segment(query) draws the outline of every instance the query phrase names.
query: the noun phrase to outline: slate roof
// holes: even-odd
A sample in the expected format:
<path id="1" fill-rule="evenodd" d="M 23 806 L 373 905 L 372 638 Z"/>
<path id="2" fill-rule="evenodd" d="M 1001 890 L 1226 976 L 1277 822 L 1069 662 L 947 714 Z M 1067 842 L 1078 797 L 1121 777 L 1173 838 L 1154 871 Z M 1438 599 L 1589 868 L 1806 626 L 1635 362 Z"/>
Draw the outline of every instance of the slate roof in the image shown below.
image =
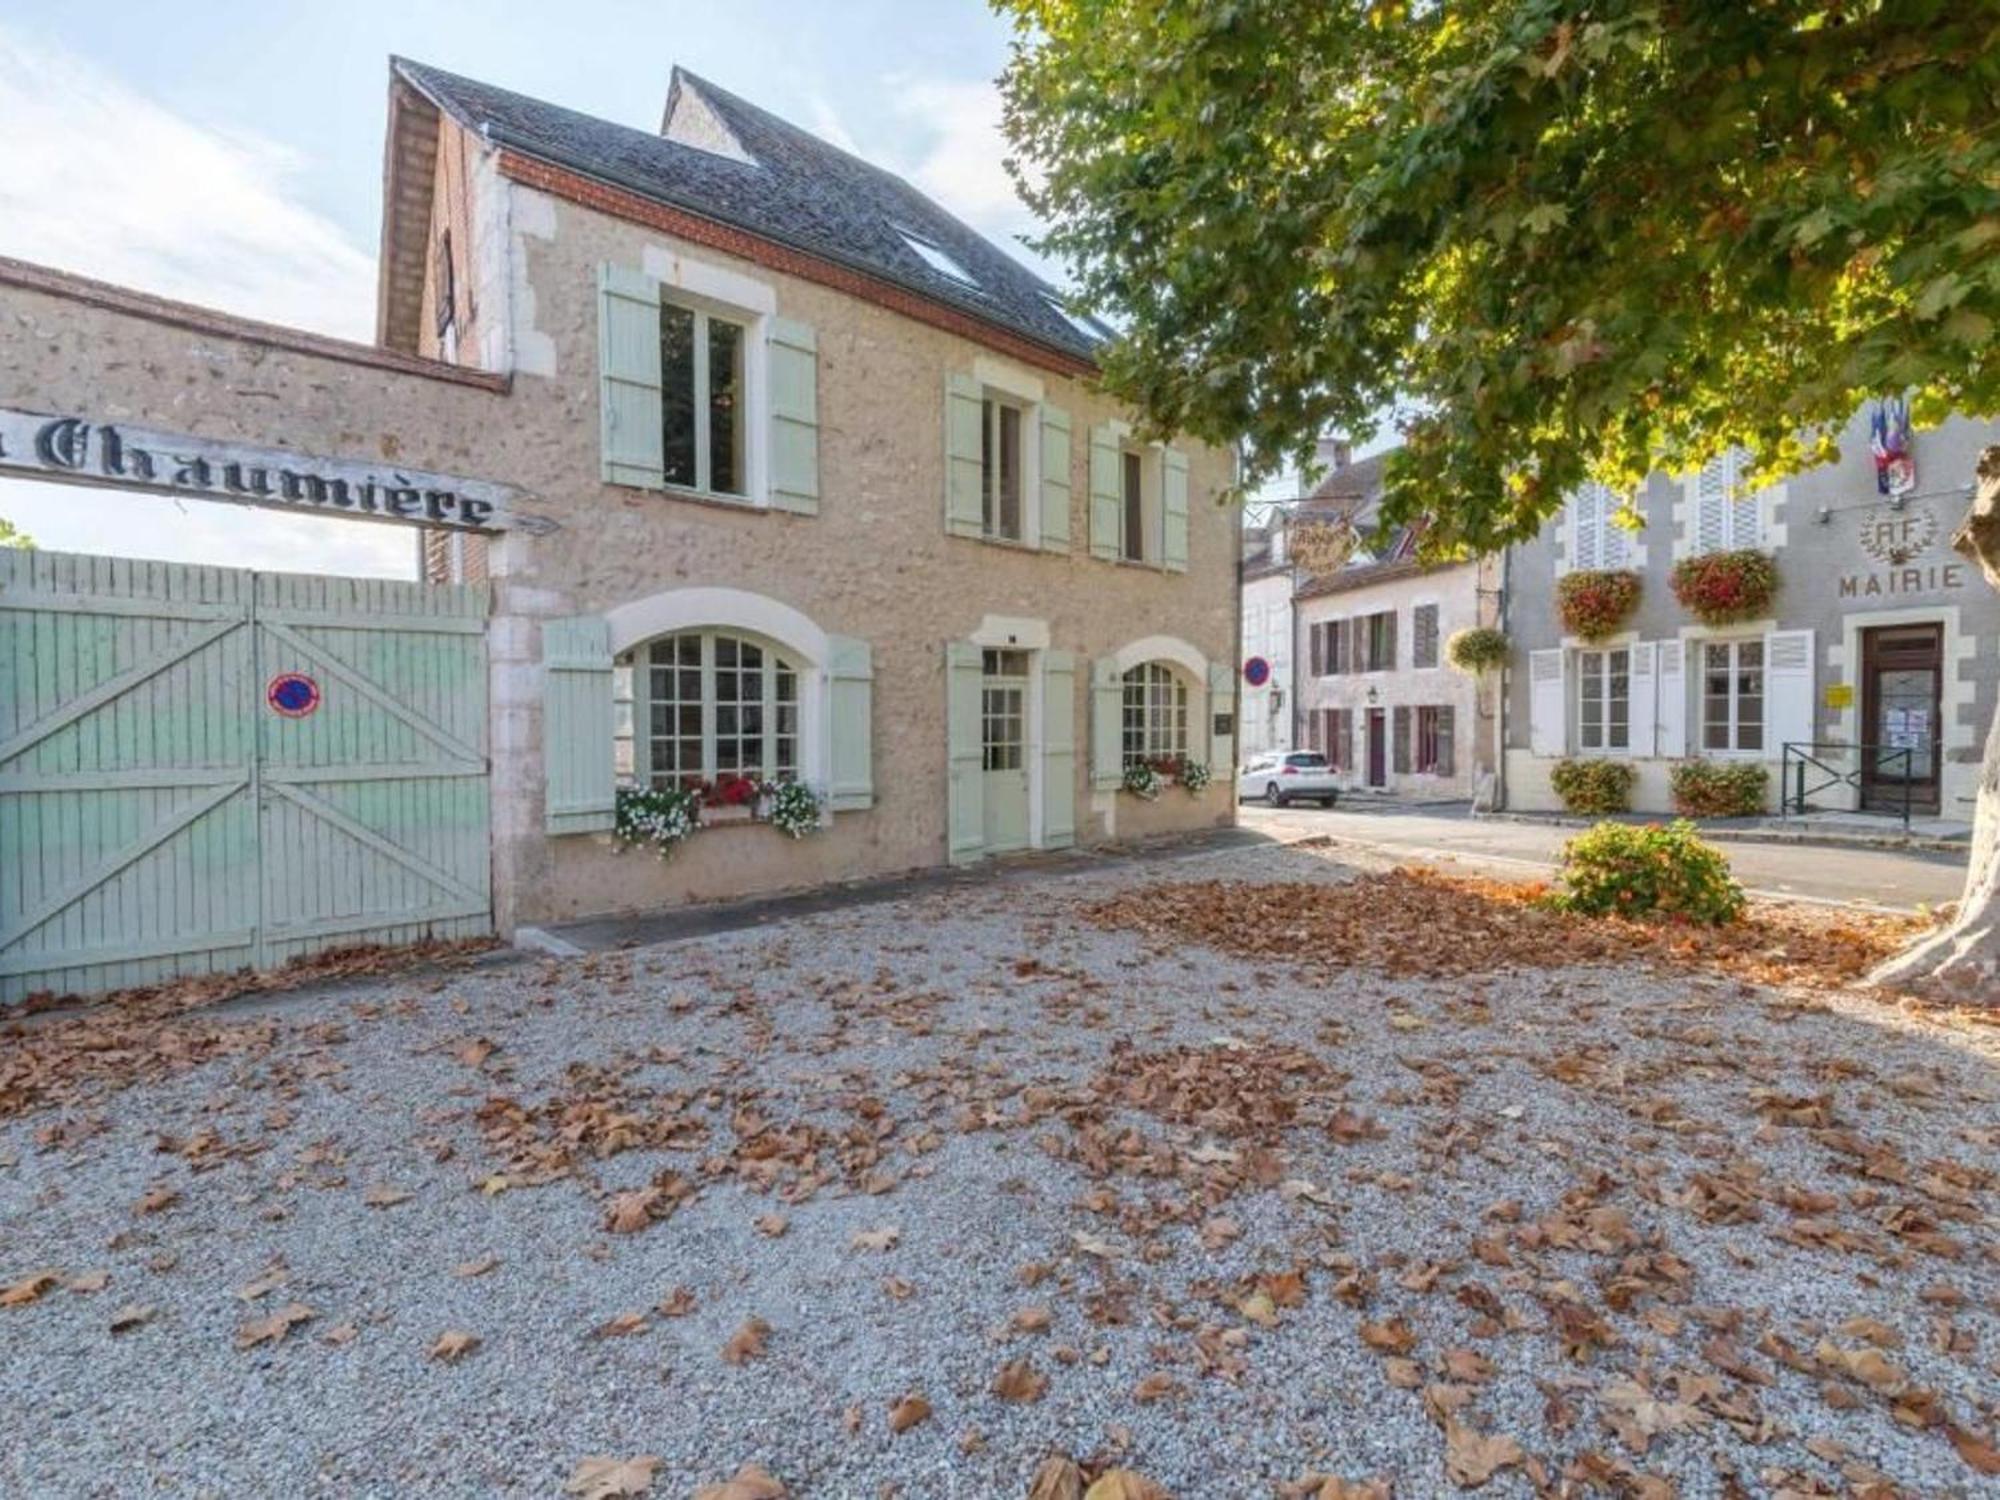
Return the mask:
<path id="1" fill-rule="evenodd" d="M 872 275 L 1077 358 L 1092 360 L 1103 338 L 1089 338 L 1049 301 L 1057 290 L 903 180 L 676 66 L 669 97 L 692 85 L 734 133 L 754 162 L 749 164 L 397 57 L 393 70 L 460 123 L 492 142 L 675 207 Z M 974 289 L 931 267 L 904 242 L 899 227 L 935 244 L 977 280 Z"/>

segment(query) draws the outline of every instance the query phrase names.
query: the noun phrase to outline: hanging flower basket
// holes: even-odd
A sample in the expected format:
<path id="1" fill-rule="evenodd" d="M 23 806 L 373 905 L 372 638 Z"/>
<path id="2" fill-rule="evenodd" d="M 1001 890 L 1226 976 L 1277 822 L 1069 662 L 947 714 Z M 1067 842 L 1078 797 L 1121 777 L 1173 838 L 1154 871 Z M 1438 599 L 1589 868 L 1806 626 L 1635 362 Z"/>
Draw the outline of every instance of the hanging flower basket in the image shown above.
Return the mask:
<path id="1" fill-rule="evenodd" d="M 1475 676 L 1484 671 L 1501 666 L 1506 662 L 1511 647 L 1505 634 L 1494 627 L 1477 627 L 1457 631 L 1448 638 L 1446 644 L 1446 657 L 1450 666 L 1461 673 Z"/>
<path id="2" fill-rule="evenodd" d="M 1641 582 L 1635 571 L 1575 571 L 1562 576 L 1556 588 L 1560 617 L 1566 631 L 1585 640 L 1596 641 L 1616 633 L 1631 618 L 1640 600 Z"/>
<path id="3" fill-rule="evenodd" d="M 1774 557 L 1761 551 L 1745 549 L 1687 558 L 1675 565 L 1670 581 L 1677 599 L 1697 620 L 1710 625 L 1721 625 L 1765 617 L 1779 587 Z"/>

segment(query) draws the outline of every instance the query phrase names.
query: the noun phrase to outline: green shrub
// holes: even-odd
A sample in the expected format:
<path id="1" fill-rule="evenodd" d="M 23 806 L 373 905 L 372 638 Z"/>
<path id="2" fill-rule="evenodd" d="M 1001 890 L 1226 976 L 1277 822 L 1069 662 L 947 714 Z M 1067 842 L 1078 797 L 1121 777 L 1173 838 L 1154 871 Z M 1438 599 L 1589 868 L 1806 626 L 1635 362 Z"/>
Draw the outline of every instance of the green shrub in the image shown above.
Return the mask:
<path id="1" fill-rule="evenodd" d="M 1565 759 L 1556 765 L 1551 774 L 1552 786 L 1567 811 L 1578 814 L 1599 815 L 1629 810 L 1631 793 L 1636 776 L 1636 769 L 1628 762 L 1606 759 Z"/>
<path id="2" fill-rule="evenodd" d="M 1675 809 L 1689 817 L 1753 816 L 1765 812 L 1770 777 L 1767 766 L 1761 762 L 1694 759 L 1675 764 L 1669 775 Z"/>
<path id="3" fill-rule="evenodd" d="M 1465 674 L 1472 675 L 1506 664 L 1509 652 L 1509 642 L 1504 633 L 1494 627 L 1473 627 L 1454 632 L 1446 641 L 1446 660 L 1451 667 Z"/>
<path id="4" fill-rule="evenodd" d="M 1552 899 L 1558 909 L 1590 915 L 1658 915 L 1714 926 L 1738 920 L 1746 904 L 1741 886 L 1730 875 L 1728 862 L 1718 849 L 1702 840 L 1692 824 L 1680 819 L 1668 826 L 1602 823 L 1565 845 L 1561 873 L 1562 889 Z"/>

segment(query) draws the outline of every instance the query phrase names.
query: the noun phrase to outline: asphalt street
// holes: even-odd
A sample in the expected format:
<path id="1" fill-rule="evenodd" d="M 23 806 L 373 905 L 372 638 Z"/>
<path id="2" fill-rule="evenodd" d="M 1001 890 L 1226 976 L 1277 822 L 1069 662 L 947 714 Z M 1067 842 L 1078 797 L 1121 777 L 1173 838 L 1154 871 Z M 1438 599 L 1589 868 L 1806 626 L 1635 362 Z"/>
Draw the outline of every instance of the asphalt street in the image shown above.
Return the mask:
<path id="1" fill-rule="evenodd" d="M 1241 808 L 1241 825 L 1285 841 L 1317 835 L 1419 861 L 1457 865 L 1497 874 L 1549 871 L 1558 862 L 1562 845 L 1578 831 L 1567 827 L 1475 818 L 1457 809 L 1338 808 L 1331 811 L 1302 806 L 1276 810 L 1248 803 Z M 1962 891 L 1965 855 L 1811 845 L 1722 842 L 1736 876 L 1750 890 L 1796 898 L 1905 910 L 1955 900 Z"/>

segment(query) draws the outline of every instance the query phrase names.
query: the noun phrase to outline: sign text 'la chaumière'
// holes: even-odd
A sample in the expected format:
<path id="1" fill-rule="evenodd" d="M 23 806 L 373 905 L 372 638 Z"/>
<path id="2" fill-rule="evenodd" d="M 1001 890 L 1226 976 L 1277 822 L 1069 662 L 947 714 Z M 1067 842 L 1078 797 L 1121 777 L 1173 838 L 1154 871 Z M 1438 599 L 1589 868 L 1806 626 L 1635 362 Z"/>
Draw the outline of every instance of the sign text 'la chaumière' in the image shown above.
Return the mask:
<path id="1" fill-rule="evenodd" d="M 108 485 L 335 516 L 485 532 L 516 528 L 536 533 L 553 528 L 551 522 L 512 511 L 513 487 L 486 481 L 307 455 L 291 451 L 153 431 L 138 427 L 0 408 L 0 469 L 42 478 Z"/>

